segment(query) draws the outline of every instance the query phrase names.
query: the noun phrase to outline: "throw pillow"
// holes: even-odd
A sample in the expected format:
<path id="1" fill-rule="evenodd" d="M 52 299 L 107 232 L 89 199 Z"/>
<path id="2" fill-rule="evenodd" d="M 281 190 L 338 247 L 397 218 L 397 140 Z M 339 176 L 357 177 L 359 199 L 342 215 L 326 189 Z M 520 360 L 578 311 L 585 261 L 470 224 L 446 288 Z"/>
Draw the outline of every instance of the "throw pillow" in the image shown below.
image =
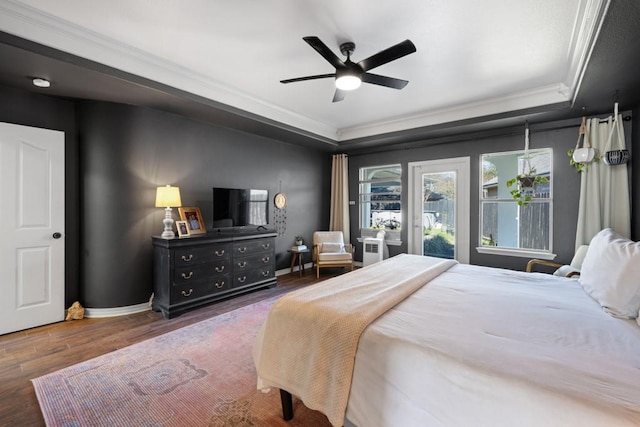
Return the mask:
<path id="1" fill-rule="evenodd" d="M 602 306 L 605 311 L 616 317 L 629 318 L 637 318 L 640 308 L 640 242 L 634 242 L 621 236 L 612 230 L 608 228 L 601 231 L 593 237 L 586 254 L 582 267 L 579 282 L 584 289 Z"/>

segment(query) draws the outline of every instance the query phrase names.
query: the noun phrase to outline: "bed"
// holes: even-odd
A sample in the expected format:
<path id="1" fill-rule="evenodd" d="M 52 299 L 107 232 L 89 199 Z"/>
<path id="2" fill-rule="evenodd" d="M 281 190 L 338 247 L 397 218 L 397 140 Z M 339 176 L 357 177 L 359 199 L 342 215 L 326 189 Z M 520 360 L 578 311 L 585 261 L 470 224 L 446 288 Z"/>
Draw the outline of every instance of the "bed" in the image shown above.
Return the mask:
<path id="1" fill-rule="evenodd" d="M 366 326 L 358 338 L 351 374 L 346 376 L 349 384 L 346 406 L 340 419 L 334 414 L 328 418 L 334 426 L 435 426 L 482 425 L 493 426 L 640 425 L 640 327 L 636 320 L 640 306 L 640 246 L 608 231 L 590 244 L 580 280 L 539 273 L 529 273 L 453 263 L 441 265 L 440 260 L 410 255 L 401 255 L 310 287 L 326 294 L 331 287 L 337 291 L 359 286 L 360 277 L 383 276 L 405 262 L 425 263 L 427 271 L 438 263 L 438 271 Z M 260 379 L 259 387 L 273 386 L 300 396 L 306 405 L 305 391 L 282 376 L 275 379 L 263 370 L 262 358 L 279 360 L 286 371 L 299 362 L 309 372 L 332 369 L 332 361 L 321 367 L 305 364 L 311 359 L 309 349 L 293 352 L 286 340 L 269 347 L 271 336 L 267 331 L 271 312 L 257 342 L 254 354 Z M 306 302 L 295 310 L 304 318 L 313 311 Z M 262 350 L 282 347 L 282 352 L 268 355 Z M 309 325 L 300 327 L 311 329 L 317 323 L 311 316 Z M 608 262 L 614 262 L 616 269 L 610 272 Z M 399 269 L 394 275 L 404 278 Z M 285 299 L 281 308 L 289 306 Z M 325 392 L 332 393 L 330 384 Z M 303 323 L 297 318 L 296 327 Z"/>

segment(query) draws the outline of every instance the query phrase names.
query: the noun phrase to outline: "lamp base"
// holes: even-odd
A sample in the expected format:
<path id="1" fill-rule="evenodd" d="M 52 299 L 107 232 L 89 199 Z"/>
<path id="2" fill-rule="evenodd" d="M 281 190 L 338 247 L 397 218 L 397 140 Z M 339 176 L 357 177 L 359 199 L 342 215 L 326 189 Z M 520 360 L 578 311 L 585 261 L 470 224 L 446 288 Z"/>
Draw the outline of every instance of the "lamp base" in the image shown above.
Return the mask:
<path id="1" fill-rule="evenodd" d="M 175 238 L 175 234 L 173 228 L 174 221 L 172 217 L 172 210 L 169 206 L 165 210 L 165 217 L 163 220 L 164 230 L 162 234 L 161 233 L 161 238 L 170 239 Z"/>

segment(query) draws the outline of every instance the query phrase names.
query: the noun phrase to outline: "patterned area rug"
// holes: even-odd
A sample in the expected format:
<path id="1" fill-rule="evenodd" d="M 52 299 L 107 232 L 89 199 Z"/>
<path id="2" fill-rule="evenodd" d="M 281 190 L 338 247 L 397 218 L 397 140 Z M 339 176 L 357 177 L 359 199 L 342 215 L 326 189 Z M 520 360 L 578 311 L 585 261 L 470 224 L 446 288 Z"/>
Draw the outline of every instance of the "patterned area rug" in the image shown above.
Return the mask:
<path id="1" fill-rule="evenodd" d="M 256 374 L 252 356 L 252 348 L 257 333 L 276 297 L 230 312 L 32 380 L 45 421 L 50 426 L 200 426 L 233 427 L 268 426 L 330 426 L 325 416 L 304 406 L 301 402 L 294 399 L 294 419 L 286 423 L 282 418 L 279 392 L 273 388 L 268 394 L 256 390 Z"/>

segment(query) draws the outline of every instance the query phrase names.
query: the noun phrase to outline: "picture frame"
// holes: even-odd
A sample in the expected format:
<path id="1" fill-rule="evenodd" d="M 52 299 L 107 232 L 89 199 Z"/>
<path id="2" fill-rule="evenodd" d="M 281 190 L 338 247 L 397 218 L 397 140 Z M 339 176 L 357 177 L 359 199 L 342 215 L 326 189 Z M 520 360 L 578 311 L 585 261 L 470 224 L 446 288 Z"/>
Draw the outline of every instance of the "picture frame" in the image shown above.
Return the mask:
<path id="1" fill-rule="evenodd" d="M 190 232 L 188 224 L 188 222 L 183 220 L 180 220 L 175 222 L 179 238 L 180 237 L 186 237 L 190 236 Z"/>
<path id="2" fill-rule="evenodd" d="M 179 212 L 181 221 L 186 221 L 188 230 L 190 235 L 201 234 L 205 234 L 206 230 L 201 212 L 198 207 L 178 207 Z"/>

